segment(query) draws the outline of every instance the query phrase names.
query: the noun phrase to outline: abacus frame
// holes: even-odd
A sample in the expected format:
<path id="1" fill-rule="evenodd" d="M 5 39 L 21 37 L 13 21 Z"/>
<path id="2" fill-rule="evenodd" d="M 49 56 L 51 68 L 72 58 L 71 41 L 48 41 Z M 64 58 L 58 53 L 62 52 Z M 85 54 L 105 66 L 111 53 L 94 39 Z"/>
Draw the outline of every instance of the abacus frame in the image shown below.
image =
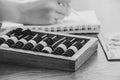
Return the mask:
<path id="1" fill-rule="evenodd" d="M 48 32 L 36 30 L 32 30 L 31 28 L 32 31 L 39 32 L 48 33 L 50 34 L 59 35 L 71 37 L 82 38 L 89 39 L 89 41 L 76 53 L 71 57 L 67 57 L 59 55 L 47 54 L 40 52 L 36 52 L 25 50 L 20 49 L 6 48 L 0 47 L 0 61 L 3 62 L 8 62 L 21 65 L 36 67 L 44 68 L 55 69 L 70 71 L 75 71 L 87 60 L 88 60 L 89 57 L 96 52 L 97 52 L 98 41 L 97 38 L 82 36 L 77 35 L 73 35 L 61 33 L 53 32 L 55 33 L 51 32 Z M 8 32 L 14 28 L 12 28 L 5 31 L 0 34 L 1 35 L 2 35 Z"/>

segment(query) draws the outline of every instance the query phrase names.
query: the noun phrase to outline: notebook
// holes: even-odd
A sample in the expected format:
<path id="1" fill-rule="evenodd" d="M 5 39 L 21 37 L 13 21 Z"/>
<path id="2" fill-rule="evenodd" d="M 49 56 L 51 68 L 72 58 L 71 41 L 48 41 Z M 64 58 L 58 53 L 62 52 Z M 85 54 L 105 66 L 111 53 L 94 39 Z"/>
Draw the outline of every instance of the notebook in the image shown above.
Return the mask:
<path id="1" fill-rule="evenodd" d="M 98 36 L 99 41 L 105 53 L 106 57 L 108 61 L 120 61 L 120 33 L 115 33 L 109 36 L 105 36 L 104 34 L 104 37 L 102 33 L 101 32 Z"/>
<path id="2" fill-rule="evenodd" d="M 101 23 L 100 22 L 97 18 L 96 13 L 95 15 L 95 11 L 76 11 L 73 9 L 71 9 L 71 11 L 70 15 L 65 17 L 64 20 L 59 21 L 57 24 L 49 25 L 42 26 L 38 25 L 37 26 L 35 25 L 26 25 L 14 23 L 7 22 L 3 22 L 2 29 L 8 28 L 11 27 L 26 27 L 39 30 L 42 31 L 55 32 L 70 33 L 77 33 L 75 34 L 80 33 L 92 34 L 96 33 L 95 34 L 100 32 L 100 27 Z"/>

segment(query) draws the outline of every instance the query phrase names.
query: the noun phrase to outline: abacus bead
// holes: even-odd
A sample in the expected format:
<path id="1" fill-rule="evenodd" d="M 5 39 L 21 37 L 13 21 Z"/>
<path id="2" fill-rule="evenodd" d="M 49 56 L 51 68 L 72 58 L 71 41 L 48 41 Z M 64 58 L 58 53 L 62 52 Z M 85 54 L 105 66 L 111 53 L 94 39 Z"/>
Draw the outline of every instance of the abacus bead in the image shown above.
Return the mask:
<path id="1" fill-rule="evenodd" d="M 72 45 L 72 43 L 68 40 L 67 40 L 63 43 L 67 48 Z"/>
<path id="2" fill-rule="evenodd" d="M 18 29 L 14 29 L 10 31 L 7 33 L 5 34 L 10 37 L 12 34 L 18 34 L 18 31 L 22 31 L 22 28 L 16 28 Z"/>
<path id="3" fill-rule="evenodd" d="M 71 56 L 75 54 L 83 45 L 82 45 L 81 41 L 79 41 L 77 42 L 68 48 L 68 50 L 64 53 L 61 55 L 67 56 Z"/>
<path id="4" fill-rule="evenodd" d="M 22 31 L 22 36 L 21 34 L 20 39 L 28 35 L 31 35 L 32 34 L 31 30 L 27 29 L 27 30 Z"/>
<path id="5" fill-rule="evenodd" d="M 74 46 L 78 49 L 79 49 L 83 46 L 81 42 L 82 41 L 80 41 L 76 42 L 73 46 Z"/>
<path id="6" fill-rule="evenodd" d="M 52 53 L 53 51 L 52 47 L 48 46 L 46 47 L 42 50 L 42 52 L 47 53 Z"/>
<path id="7" fill-rule="evenodd" d="M 24 29 L 21 28 L 17 28 L 15 31 L 14 35 L 18 35 L 18 36 L 22 34 L 22 30 Z"/>
<path id="8" fill-rule="evenodd" d="M 0 37 L 0 45 L 5 42 L 5 41 L 9 39 L 9 36 L 5 35 L 4 35 Z"/>
<path id="9" fill-rule="evenodd" d="M 15 44 L 18 40 L 18 37 L 16 36 L 11 36 L 13 37 L 9 37 L 11 38 L 7 40 L 11 40 L 15 42 Z"/>
<path id="10" fill-rule="evenodd" d="M 4 47 L 8 47 L 12 46 L 15 42 L 11 39 L 8 39 L 8 40 L 0 46 Z"/>
<path id="11" fill-rule="evenodd" d="M 5 39 L 4 38 L 0 38 L 0 45 L 5 42 Z"/>
<path id="12" fill-rule="evenodd" d="M 30 50 L 37 45 L 37 42 L 36 41 L 41 39 L 41 38 L 38 34 L 36 37 L 29 41 L 28 42 L 27 44 L 23 46 L 23 49 L 28 50 Z M 40 37 L 40 38 L 39 39 L 39 37 Z"/>
<path id="13" fill-rule="evenodd" d="M 28 40 L 27 40 L 24 38 L 21 39 L 17 42 L 23 42 L 21 43 L 26 44 Z"/>
<path id="14" fill-rule="evenodd" d="M 53 43 L 53 40 L 52 39 L 48 37 L 48 38 L 45 39 L 45 40 L 38 42 L 40 43 L 36 46 L 35 47 L 33 50 L 34 51 L 38 51 L 38 52 L 42 50 L 45 46 L 50 45 L 54 44 Z"/>
<path id="15" fill-rule="evenodd" d="M 16 32 L 14 31 L 16 30 L 12 30 L 10 31 L 6 34 L 6 35 L 10 37 L 10 35 L 11 35 Z"/>
<path id="16" fill-rule="evenodd" d="M 67 50 L 67 46 L 63 44 L 61 44 L 55 49 L 56 51 L 59 47 L 63 49 L 63 51 L 66 51 Z"/>
<path id="17" fill-rule="evenodd" d="M 45 47 L 41 44 L 39 44 L 36 46 L 31 50 L 39 52 Z"/>
<path id="18" fill-rule="evenodd" d="M 15 44 L 11 47 L 15 48 L 19 48 L 19 49 L 23 47 L 27 42 L 29 40 L 33 38 L 33 36 L 31 35 L 26 36 L 25 38 L 21 39 Z"/>
<path id="19" fill-rule="evenodd" d="M 24 38 L 27 42 L 28 41 L 34 37 L 31 35 L 29 35 Z"/>
<path id="20" fill-rule="evenodd" d="M 68 51 L 70 49 L 74 51 L 75 52 L 79 51 L 77 50 L 79 49 L 75 46 L 70 46 L 72 47 L 69 47 Z"/>
<path id="21" fill-rule="evenodd" d="M 45 50 L 41 51 L 44 53 L 49 53 L 49 51 Z"/>
<path id="22" fill-rule="evenodd" d="M 58 55 L 62 55 L 60 54 L 64 53 L 64 50 L 60 47 L 57 48 L 57 49 L 52 52 L 52 54 Z"/>
<path id="23" fill-rule="evenodd" d="M 9 48 L 9 45 L 4 43 L 0 46 L 2 47 L 7 48 Z"/>
<path id="24" fill-rule="evenodd" d="M 29 40 L 27 44 L 23 46 L 23 49 L 27 50 L 31 50 L 33 47 L 37 45 L 36 41 L 32 40 L 30 40 L 30 42 Z"/>
<path id="25" fill-rule="evenodd" d="M 16 28 L 15 31 L 16 32 L 23 30 L 22 28 Z"/>
<path id="26" fill-rule="evenodd" d="M 68 47 L 72 45 L 72 43 L 68 40 L 67 40 L 61 44 L 56 48 L 55 49 L 53 53 L 51 54 L 55 54 L 60 55 L 64 53 L 67 49 Z"/>
<path id="27" fill-rule="evenodd" d="M 38 45 L 37 44 L 36 41 L 32 40 L 28 41 L 28 43 L 30 43 L 34 46 Z"/>
<path id="28" fill-rule="evenodd" d="M 31 35 L 32 34 L 31 30 L 27 29 L 28 30 L 24 30 L 23 33 L 25 35 Z"/>
<path id="29" fill-rule="evenodd" d="M 20 49 L 24 44 L 20 41 L 18 42 L 14 45 L 11 47 L 14 48 Z"/>
<path id="30" fill-rule="evenodd" d="M 38 42 L 39 42 L 45 37 L 41 38 L 43 37 L 40 35 L 38 35 L 33 39 L 28 42 L 33 44 L 33 47 L 31 47 L 31 49 L 36 46 Z"/>
<path id="31" fill-rule="evenodd" d="M 48 38 L 43 41 L 47 43 L 47 45 L 52 45 L 53 44 L 53 40 L 52 39 L 48 37 Z"/>
<path id="32" fill-rule="evenodd" d="M 70 57 L 74 55 L 75 53 L 72 49 L 68 49 L 64 54 L 61 55 L 66 56 Z"/>
<path id="33" fill-rule="evenodd" d="M 0 38 L 6 39 L 5 40 L 5 41 L 9 39 L 10 37 L 6 35 L 2 35 Z"/>
<path id="34" fill-rule="evenodd" d="M 18 40 L 17 36 L 11 36 L 13 37 L 9 37 L 11 38 L 9 39 L 4 43 L 8 44 L 9 48 L 10 47 L 18 41 Z"/>
<path id="35" fill-rule="evenodd" d="M 27 43 L 25 46 L 24 45 L 22 49 L 26 50 L 30 50 L 35 46 L 31 43 Z"/>
<path id="36" fill-rule="evenodd" d="M 15 42 L 12 40 L 10 39 L 5 43 L 8 44 L 9 47 L 13 45 Z"/>
<path id="37" fill-rule="evenodd" d="M 53 49 L 54 49 L 66 39 L 66 37 L 64 37 L 62 38 L 56 42 L 54 42 L 56 43 L 52 45 Z"/>
<path id="38" fill-rule="evenodd" d="M 74 46 L 70 46 L 72 47 L 68 47 L 70 48 L 64 53 L 61 55 L 67 56 L 71 56 L 75 54 L 78 50 L 78 48 Z"/>
<path id="39" fill-rule="evenodd" d="M 37 43 L 42 40 L 41 35 L 36 35 L 38 36 L 33 39 L 35 42 L 36 40 L 36 44 Z"/>

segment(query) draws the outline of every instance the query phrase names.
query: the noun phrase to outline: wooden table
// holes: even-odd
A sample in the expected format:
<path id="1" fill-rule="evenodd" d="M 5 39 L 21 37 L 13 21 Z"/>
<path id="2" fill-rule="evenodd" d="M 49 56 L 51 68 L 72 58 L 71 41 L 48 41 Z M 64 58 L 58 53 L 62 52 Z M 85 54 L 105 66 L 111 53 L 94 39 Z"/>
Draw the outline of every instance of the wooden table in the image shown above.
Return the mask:
<path id="1" fill-rule="evenodd" d="M 82 65 L 78 71 L 74 72 L 68 72 L 53 70 L 43 69 L 39 68 L 39 69 L 27 67 L 14 65 L 10 64 L 0 64 L 0 80 L 120 80 L 120 62 L 109 62 L 107 61 L 103 51 L 100 45 L 99 44 L 98 51 L 98 52 L 91 57 L 86 63 Z M 80 10 L 91 10 L 91 9 L 95 10 L 98 17 L 102 23 L 102 28 L 101 30 L 105 35 L 110 34 L 115 32 L 119 32 L 120 28 L 119 29 L 120 23 L 119 25 L 120 18 L 119 13 L 120 15 L 120 1 L 118 0 L 74 0 L 72 3 L 72 5 L 75 9 Z"/>
<path id="2" fill-rule="evenodd" d="M 8 64 L 0 64 L 0 80 L 120 80 L 120 62 L 109 62 L 107 61 L 103 51 L 100 46 L 99 44 L 98 52 L 93 55 L 86 63 L 82 65 L 78 71 L 74 72 L 69 72 L 54 70 L 43 69 L 39 68 L 39 69 L 27 67 L 19 66 Z"/>

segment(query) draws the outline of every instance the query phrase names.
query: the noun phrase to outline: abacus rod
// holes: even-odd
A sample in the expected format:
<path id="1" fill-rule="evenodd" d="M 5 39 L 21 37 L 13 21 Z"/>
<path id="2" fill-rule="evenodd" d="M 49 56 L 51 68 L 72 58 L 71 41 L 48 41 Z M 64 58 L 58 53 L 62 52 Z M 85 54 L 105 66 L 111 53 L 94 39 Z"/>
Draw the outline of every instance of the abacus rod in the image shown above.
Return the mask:
<path id="1" fill-rule="evenodd" d="M 36 34 L 35 35 L 32 39 L 36 38 L 39 34 L 38 33 Z"/>
<path id="2" fill-rule="evenodd" d="M 69 41 L 72 42 L 77 39 L 73 38 L 73 39 Z"/>
<path id="3" fill-rule="evenodd" d="M 54 39 L 58 36 L 54 36 L 50 39 Z"/>
<path id="4" fill-rule="evenodd" d="M 67 38 L 65 37 L 62 38 L 54 43 L 52 46 L 54 46 L 59 42 Z"/>
<path id="5" fill-rule="evenodd" d="M 40 38 L 45 38 L 47 35 L 48 34 L 44 35 Z"/>
<path id="6" fill-rule="evenodd" d="M 81 43 L 82 44 L 86 41 L 84 40 L 82 40 Z"/>

